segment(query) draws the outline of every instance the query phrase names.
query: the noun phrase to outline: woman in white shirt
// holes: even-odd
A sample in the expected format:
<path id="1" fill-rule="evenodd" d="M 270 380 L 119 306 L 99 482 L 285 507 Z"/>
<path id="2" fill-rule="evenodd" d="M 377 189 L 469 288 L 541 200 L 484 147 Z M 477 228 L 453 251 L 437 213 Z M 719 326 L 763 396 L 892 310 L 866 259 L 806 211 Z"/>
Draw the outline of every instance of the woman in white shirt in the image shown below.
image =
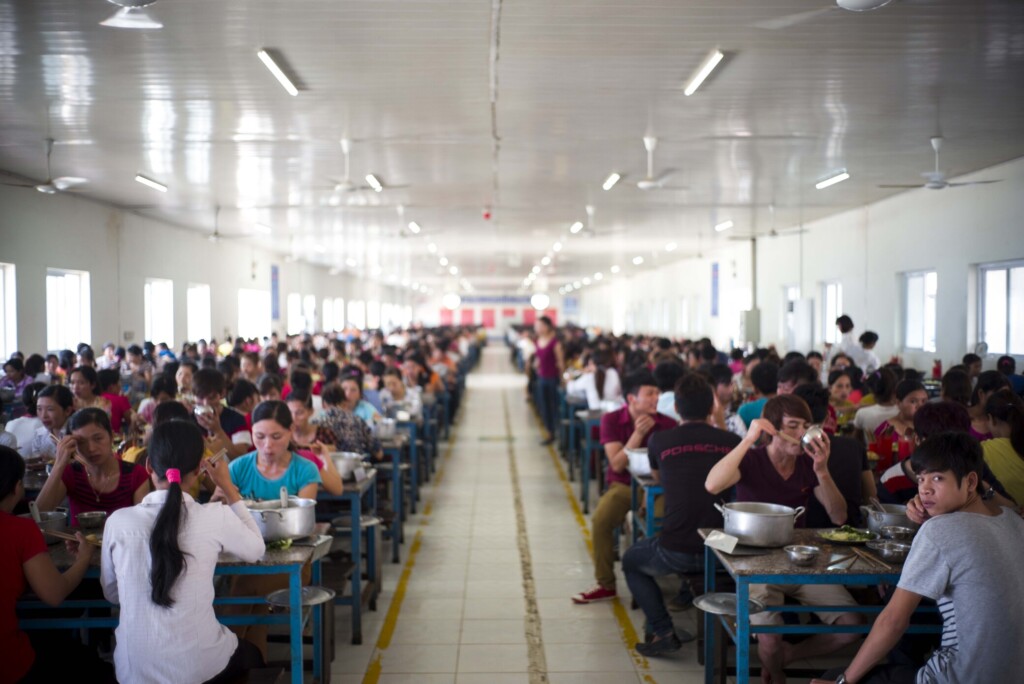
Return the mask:
<path id="1" fill-rule="evenodd" d="M 102 553 L 101 581 L 106 599 L 120 605 L 120 619 L 116 632 L 115 665 L 118 681 L 134 683 L 230 682 L 262 662 L 258 648 L 244 640 L 240 641 L 215 617 L 213 576 L 219 554 L 226 551 L 249 563 L 258 560 L 265 553 L 265 544 L 257 526 L 232 483 L 227 462 L 203 460 L 204 442 L 202 430 L 192 422 L 173 420 L 154 427 L 149 447 L 147 467 L 154 489 L 138 505 L 113 512 L 106 523 Z M 219 503 L 200 505 L 183 490 L 193 486 L 201 471 L 210 476 L 224 494 L 229 507 Z"/>
<path id="2" fill-rule="evenodd" d="M 586 397 L 589 409 L 594 410 L 601 409 L 603 403 L 608 402 L 619 404 L 623 403 L 622 391 L 619 374 L 611 364 L 611 355 L 604 351 L 595 351 L 591 356 L 583 373 L 579 378 L 569 381 L 566 388 L 567 393 L 571 396 Z"/>
<path id="3" fill-rule="evenodd" d="M 40 382 L 34 382 L 25 387 L 22 393 L 22 399 L 27 411 L 26 415 L 11 420 L 6 423 L 4 430 L 14 435 L 17 441 L 16 449 L 22 451 L 27 448 L 37 430 L 43 425 L 37 414 L 37 399 L 39 392 L 46 388 L 46 385 Z"/>

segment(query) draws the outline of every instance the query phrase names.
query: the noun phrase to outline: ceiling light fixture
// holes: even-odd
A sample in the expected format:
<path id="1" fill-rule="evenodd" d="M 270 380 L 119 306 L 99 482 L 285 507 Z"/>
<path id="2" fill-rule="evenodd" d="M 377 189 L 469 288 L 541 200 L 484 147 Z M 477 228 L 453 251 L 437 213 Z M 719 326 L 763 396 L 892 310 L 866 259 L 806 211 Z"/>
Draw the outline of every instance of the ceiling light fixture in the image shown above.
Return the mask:
<path id="1" fill-rule="evenodd" d="M 551 258 L 547 256 L 546 256 L 542 258 L 541 263 L 542 266 L 547 266 L 551 264 Z"/>
<path id="2" fill-rule="evenodd" d="M 291 96 L 297 96 L 299 91 L 285 73 L 281 69 L 266 48 L 258 50 L 257 54 L 259 58 L 271 73 Z"/>
<path id="3" fill-rule="evenodd" d="M 453 265 L 449 269 L 449 273 L 452 275 L 457 275 L 459 271 L 457 267 Z"/>
<path id="4" fill-rule="evenodd" d="M 671 243 L 666 244 L 664 248 L 666 252 L 670 252 L 674 251 L 677 247 L 677 244 L 673 242 L 669 242 Z"/>
<path id="5" fill-rule="evenodd" d="M 591 284 L 591 279 L 588 277 L 584 277 L 582 281 L 583 285 L 587 285 Z"/>
<path id="6" fill-rule="evenodd" d="M 728 230 L 734 226 L 734 222 L 731 220 L 727 220 L 717 224 L 714 227 L 716 232 L 722 232 Z"/>
<path id="7" fill-rule="evenodd" d="M 621 268 L 617 265 L 613 265 L 612 267 L 611 265 L 610 271 L 612 274 L 616 274 L 620 272 Z"/>
<path id="8" fill-rule="evenodd" d="M 448 292 L 442 298 L 442 303 L 444 307 L 450 310 L 455 310 L 461 305 L 461 296 L 454 292 Z"/>
<path id="9" fill-rule="evenodd" d="M 414 234 L 419 234 L 421 230 L 420 226 L 414 221 L 413 221 L 408 224 L 409 230 Z"/>
<path id="10" fill-rule="evenodd" d="M 598 272 L 594 274 L 593 278 L 595 281 L 599 281 L 603 279 L 603 274 L 600 272 Z"/>
<path id="11" fill-rule="evenodd" d="M 122 6 L 115 14 L 100 22 L 102 26 L 127 29 L 163 29 L 163 23 L 151 17 L 140 8 L 153 4 L 154 0 L 111 0 L 114 4 Z"/>
<path id="12" fill-rule="evenodd" d="M 260 223 L 256 223 L 254 228 L 257 233 L 269 235 L 272 231 L 270 226 Z"/>
<path id="13" fill-rule="evenodd" d="M 724 53 L 716 48 L 711 51 L 697 70 L 691 77 L 684 89 L 684 94 L 687 96 L 693 95 L 724 57 Z"/>
<path id="14" fill-rule="evenodd" d="M 573 234 L 577 234 L 583 229 L 583 224 L 578 221 L 573 223 L 570 227 L 570 232 Z"/>
<path id="15" fill-rule="evenodd" d="M 317 244 L 316 246 L 315 244 L 314 250 L 318 253 L 325 253 L 327 250 L 325 246 L 321 244 Z"/>
<path id="16" fill-rule="evenodd" d="M 617 183 L 621 178 L 620 174 L 616 172 L 612 172 L 607 178 L 602 185 L 603 190 L 608 191 L 612 189 Z"/>
<path id="17" fill-rule="evenodd" d="M 372 189 L 377 192 L 381 192 L 383 190 L 383 186 L 379 180 L 372 174 L 366 174 L 365 179 Z"/>
<path id="18" fill-rule="evenodd" d="M 821 190 L 841 182 L 850 178 L 850 175 L 846 169 L 842 169 L 833 175 L 815 184 L 815 188 Z"/>
<path id="19" fill-rule="evenodd" d="M 539 266 L 534 266 L 532 269 L 532 274 L 537 274 L 541 271 L 541 267 Z"/>
<path id="20" fill-rule="evenodd" d="M 581 282 L 579 281 L 574 281 L 573 283 L 573 287 L 576 289 L 580 289 L 582 286 Z"/>
<path id="21" fill-rule="evenodd" d="M 447 258 L 442 256 L 441 258 L 440 256 L 439 262 L 441 266 L 446 266 L 450 263 L 449 262 Z"/>
<path id="22" fill-rule="evenodd" d="M 166 193 L 168 190 L 167 186 L 140 174 L 137 174 L 134 178 L 137 182 L 160 192 Z"/>
<path id="23" fill-rule="evenodd" d="M 538 292 L 532 295 L 530 301 L 532 307 L 536 310 L 544 310 L 550 305 L 550 297 L 545 293 Z"/>
<path id="24" fill-rule="evenodd" d="M 632 263 L 639 266 L 639 265 L 643 264 L 644 260 L 642 256 L 637 256 L 632 259 Z"/>
<path id="25" fill-rule="evenodd" d="M 553 244 L 552 250 L 557 253 L 561 251 L 562 247 L 563 247 L 561 242 L 557 242 Z"/>
<path id="26" fill-rule="evenodd" d="M 427 247 L 429 253 L 433 254 L 437 252 L 437 247 L 435 243 L 429 243 Z"/>

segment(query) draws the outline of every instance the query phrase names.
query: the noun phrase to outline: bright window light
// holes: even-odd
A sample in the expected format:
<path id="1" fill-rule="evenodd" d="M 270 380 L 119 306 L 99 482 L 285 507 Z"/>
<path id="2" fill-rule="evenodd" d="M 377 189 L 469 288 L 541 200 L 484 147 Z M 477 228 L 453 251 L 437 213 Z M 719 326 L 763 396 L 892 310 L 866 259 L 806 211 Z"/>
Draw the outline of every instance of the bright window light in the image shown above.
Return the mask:
<path id="1" fill-rule="evenodd" d="M 290 293 L 287 297 L 286 303 L 287 313 L 287 318 L 286 333 L 289 335 L 298 335 L 303 331 L 304 323 L 302 308 L 302 296 L 298 293 Z"/>
<path id="2" fill-rule="evenodd" d="M 88 272 L 56 269 L 48 269 L 46 281 L 47 309 L 47 346 L 49 351 L 59 351 L 65 349 L 76 349 L 80 342 L 91 343 L 91 317 L 90 276 Z"/>
<path id="3" fill-rule="evenodd" d="M 936 352 L 936 314 L 937 272 L 931 272 L 905 274 L 905 346 L 909 349 L 917 349 L 928 352 Z"/>
<path id="4" fill-rule="evenodd" d="M 190 342 L 195 342 L 201 339 L 208 340 L 212 338 L 211 311 L 211 293 L 210 286 L 206 284 L 189 284 L 186 292 L 187 314 L 186 329 L 187 337 Z"/>
<path id="5" fill-rule="evenodd" d="M 381 304 L 377 301 L 369 300 L 366 304 L 366 321 L 368 329 L 379 329 L 381 326 Z"/>
<path id="6" fill-rule="evenodd" d="M 364 300 L 351 300 L 348 305 L 348 315 L 349 323 L 354 327 L 360 330 L 366 329 L 366 309 Z"/>
<path id="7" fill-rule="evenodd" d="M 15 279 L 15 264 L 0 263 L 0 359 L 8 359 L 17 346 Z"/>
<path id="8" fill-rule="evenodd" d="M 346 323 L 345 308 L 345 302 L 344 298 L 338 297 L 334 299 L 333 306 L 333 331 L 342 331 L 345 327 Z"/>
<path id="9" fill-rule="evenodd" d="M 265 336 L 269 336 L 272 330 L 271 317 L 271 300 L 270 291 L 240 288 L 238 292 L 238 328 L 237 335 L 245 339 L 259 339 Z"/>

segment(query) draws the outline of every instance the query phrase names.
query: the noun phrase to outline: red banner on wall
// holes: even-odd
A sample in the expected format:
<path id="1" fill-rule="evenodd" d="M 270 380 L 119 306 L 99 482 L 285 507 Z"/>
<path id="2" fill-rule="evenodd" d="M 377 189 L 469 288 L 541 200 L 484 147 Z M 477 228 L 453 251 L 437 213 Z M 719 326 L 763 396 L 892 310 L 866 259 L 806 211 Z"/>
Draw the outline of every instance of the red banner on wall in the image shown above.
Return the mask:
<path id="1" fill-rule="evenodd" d="M 495 328 L 495 310 L 490 308 L 481 309 L 481 323 L 484 328 Z"/>
<path id="2" fill-rule="evenodd" d="M 523 324 L 532 326 L 536 320 L 536 311 L 531 307 L 527 307 L 523 309 Z"/>
<path id="3" fill-rule="evenodd" d="M 552 322 L 552 324 L 557 326 L 557 311 L 554 309 L 549 309 L 544 312 L 544 315 L 550 318 Z"/>
<path id="4" fill-rule="evenodd" d="M 462 308 L 461 311 L 461 325 L 474 325 L 474 318 L 475 310 L 471 308 Z"/>
<path id="5" fill-rule="evenodd" d="M 443 307 L 440 311 L 440 325 L 445 326 L 451 326 L 453 322 L 453 311 Z"/>
<path id="6" fill-rule="evenodd" d="M 502 308 L 502 316 L 505 318 L 515 318 L 516 313 L 514 308 Z"/>

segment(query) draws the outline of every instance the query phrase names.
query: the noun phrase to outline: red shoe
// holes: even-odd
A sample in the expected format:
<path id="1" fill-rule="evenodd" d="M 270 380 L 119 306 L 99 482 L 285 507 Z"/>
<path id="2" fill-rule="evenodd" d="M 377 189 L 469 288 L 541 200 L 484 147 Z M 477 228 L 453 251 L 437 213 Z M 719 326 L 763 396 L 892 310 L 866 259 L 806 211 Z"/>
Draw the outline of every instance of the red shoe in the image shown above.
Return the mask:
<path id="1" fill-rule="evenodd" d="M 590 590 L 572 596 L 572 601 L 577 604 L 588 604 L 594 602 L 616 598 L 617 594 L 616 589 L 606 589 L 600 586 L 596 586 Z"/>

